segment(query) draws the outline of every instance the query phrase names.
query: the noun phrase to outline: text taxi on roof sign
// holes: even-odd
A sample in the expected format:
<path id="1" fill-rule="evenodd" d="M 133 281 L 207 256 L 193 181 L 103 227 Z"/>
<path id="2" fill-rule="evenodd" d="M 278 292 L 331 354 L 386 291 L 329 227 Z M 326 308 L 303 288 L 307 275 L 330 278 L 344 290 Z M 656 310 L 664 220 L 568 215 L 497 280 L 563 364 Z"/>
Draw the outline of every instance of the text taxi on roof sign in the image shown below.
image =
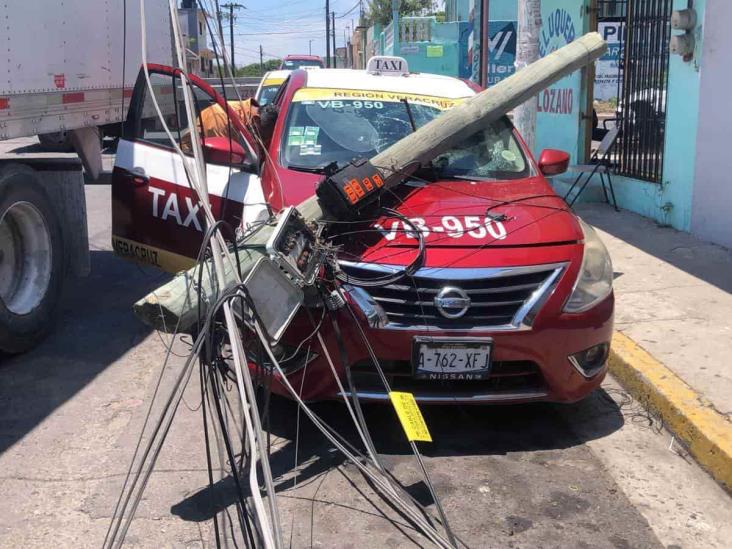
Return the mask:
<path id="1" fill-rule="evenodd" d="M 369 59 L 366 70 L 367 74 L 380 75 L 404 75 L 409 74 L 409 70 L 407 62 L 404 58 L 395 56 L 375 56 Z"/>

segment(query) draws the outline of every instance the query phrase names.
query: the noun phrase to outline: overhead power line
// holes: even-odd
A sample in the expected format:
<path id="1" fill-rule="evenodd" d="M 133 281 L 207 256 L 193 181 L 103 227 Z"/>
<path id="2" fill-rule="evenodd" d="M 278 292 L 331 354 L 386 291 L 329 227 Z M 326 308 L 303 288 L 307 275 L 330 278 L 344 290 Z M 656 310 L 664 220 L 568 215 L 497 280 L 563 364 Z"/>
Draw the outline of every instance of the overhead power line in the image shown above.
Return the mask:
<path id="1" fill-rule="evenodd" d="M 338 16 L 335 17 L 339 19 L 345 17 L 351 13 L 357 8 L 361 5 L 361 1 L 359 0 L 355 5 L 346 12 Z"/>
<path id="2" fill-rule="evenodd" d="M 321 34 L 322 31 L 316 30 L 304 30 L 300 31 L 292 30 L 290 31 L 281 31 L 246 33 L 237 33 L 236 36 L 252 36 L 275 35 L 303 34 Z"/>
<path id="3" fill-rule="evenodd" d="M 236 3 L 228 2 L 230 3 L 221 4 L 220 8 L 229 9 L 230 42 L 232 72 L 236 70 L 234 54 L 234 10 L 243 9 L 247 9 L 244 5 Z M 222 13 L 218 12 L 220 31 L 221 29 L 221 22 L 220 19 Z"/>

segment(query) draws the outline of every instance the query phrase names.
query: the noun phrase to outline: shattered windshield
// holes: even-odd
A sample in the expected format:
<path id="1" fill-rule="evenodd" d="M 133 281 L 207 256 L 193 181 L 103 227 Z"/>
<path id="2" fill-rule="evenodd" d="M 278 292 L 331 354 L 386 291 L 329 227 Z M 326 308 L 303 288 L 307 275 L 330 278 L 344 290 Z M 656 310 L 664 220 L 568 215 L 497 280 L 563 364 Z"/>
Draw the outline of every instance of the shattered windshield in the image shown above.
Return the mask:
<path id="1" fill-rule="evenodd" d="M 383 97 L 379 99 L 319 99 L 310 94 L 300 101 L 296 96 L 290 109 L 281 147 L 281 159 L 284 167 L 311 171 L 320 169 L 335 161 L 341 166 L 354 159 L 372 157 L 439 115 L 447 105 L 425 104 L 409 98 Z M 432 161 L 437 176 L 445 178 L 507 179 L 529 176 L 529 165 L 513 133 L 513 129 L 508 119 L 503 118 Z"/>

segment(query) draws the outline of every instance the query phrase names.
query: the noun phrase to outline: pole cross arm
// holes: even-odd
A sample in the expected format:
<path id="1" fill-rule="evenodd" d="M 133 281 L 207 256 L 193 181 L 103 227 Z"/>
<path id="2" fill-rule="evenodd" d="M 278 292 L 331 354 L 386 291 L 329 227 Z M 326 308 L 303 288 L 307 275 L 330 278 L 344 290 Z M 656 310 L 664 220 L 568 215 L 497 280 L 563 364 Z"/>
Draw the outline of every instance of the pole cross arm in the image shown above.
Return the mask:
<path id="1" fill-rule="evenodd" d="M 445 112 L 372 158 L 370 162 L 385 174 L 384 187 L 389 188 L 399 184 L 418 168 L 486 127 L 525 101 L 535 98 L 538 93 L 563 77 L 593 62 L 605 53 L 608 46 L 597 32 L 589 33 L 526 67 L 498 83 Z M 203 270 L 202 284 L 198 286 L 198 269 L 194 268 L 181 274 L 134 304 L 134 311 L 145 323 L 160 331 L 188 331 L 206 311 L 199 311 L 199 302 L 205 307 L 216 296 L 215 285 L 209 278 L 210 268 Z M 246 252 L 240 255 L 240 268 L 245 277 L 257 260 L 265 254 L 265 244 L 274 229 L 274 225 L 262 227 L 248 243 Z M 324 210 L 315 195 L 299 205 L 298 209 L 306 220 L 318 221 L 324 219 Z M 234 272 L 227 272 L 224 277 L 229 284 L 235 284 Z"/>

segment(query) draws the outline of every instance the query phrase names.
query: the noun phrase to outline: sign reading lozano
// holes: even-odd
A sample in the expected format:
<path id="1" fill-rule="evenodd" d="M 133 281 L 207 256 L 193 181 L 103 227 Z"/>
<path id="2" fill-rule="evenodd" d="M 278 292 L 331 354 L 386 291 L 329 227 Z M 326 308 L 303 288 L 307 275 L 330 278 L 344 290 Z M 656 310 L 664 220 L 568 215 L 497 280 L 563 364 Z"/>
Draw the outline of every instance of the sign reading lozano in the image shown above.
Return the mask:
<path id="1" fill-rule="evenodd" d="M 538 108 L 538 112 L 542 112 L 558 114 L 571 114 L 573 108 L 574 90 L 571 88 L 552 88 L 543 91 L 539 97 Z"/>

